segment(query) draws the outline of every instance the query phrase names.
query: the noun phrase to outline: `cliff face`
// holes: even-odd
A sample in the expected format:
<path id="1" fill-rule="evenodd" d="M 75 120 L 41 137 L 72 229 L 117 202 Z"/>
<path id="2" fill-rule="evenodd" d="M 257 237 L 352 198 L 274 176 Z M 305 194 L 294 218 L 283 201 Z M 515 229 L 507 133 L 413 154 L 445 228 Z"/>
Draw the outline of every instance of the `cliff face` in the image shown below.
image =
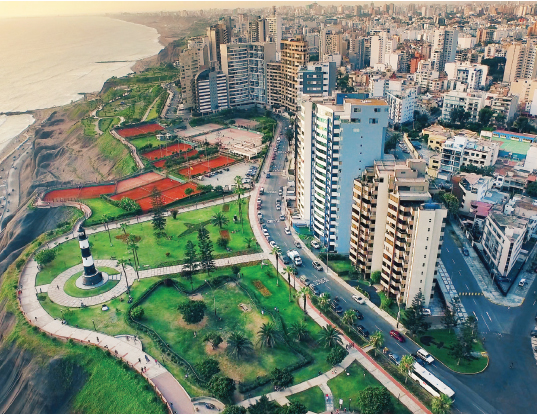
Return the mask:
<path id="1" fill-rule="evenodd" d="M 163 63 L 172 63 L 178 60 L 181 50 L 185 46 L 182 40 L 178 40 L 170 43 L 166 46 L 156 55 L 137 62 L 131 69 L 135 72 L 141 72 L 149 67 L 157 66 Z"/>

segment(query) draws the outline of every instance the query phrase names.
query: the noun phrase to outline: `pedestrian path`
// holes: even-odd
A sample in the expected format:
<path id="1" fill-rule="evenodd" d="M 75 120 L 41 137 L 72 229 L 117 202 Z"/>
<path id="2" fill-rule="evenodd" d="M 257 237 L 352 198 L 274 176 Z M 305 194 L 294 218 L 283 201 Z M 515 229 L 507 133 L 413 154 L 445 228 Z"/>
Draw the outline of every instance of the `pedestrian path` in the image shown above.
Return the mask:
<path id="1" fill-rule="evenodd" d="M 441 259 L 439 259 L 438 274 L 441 278 L 437 278 L 438 283 L 441 290 L 444 295 L 446 302 L 449 306 L 454 305 L 454 309 L 451 310 L 456 314 L 458 319 L 461 323 L 466 320 L 467 316 L 468 316 L 463 304 L 460 302 L 459 294 L 455 288 L 452 282 L 451 278 L 444 265 Z"/>
<path id="2" fill-rule="evenodd" d="M 332 392 L 327 383 L 322 383 L 318 386 L 323 392 L 325 400 L 326 406 L 326 412 L 332 412 L 334 409 L 334 403 L 333 396 Z"/>

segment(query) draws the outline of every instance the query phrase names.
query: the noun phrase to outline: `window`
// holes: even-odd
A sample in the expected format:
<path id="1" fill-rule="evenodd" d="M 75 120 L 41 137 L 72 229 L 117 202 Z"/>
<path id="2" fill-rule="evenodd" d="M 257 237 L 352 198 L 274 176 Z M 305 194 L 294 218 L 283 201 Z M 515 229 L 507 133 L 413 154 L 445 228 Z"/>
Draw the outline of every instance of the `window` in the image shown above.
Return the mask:
<path id="1" fill-rule="evenodd" d="M 381 109 L 379 108 L 374 108 L 374 112 L 376 113 L 380 113 L 381 111 Z"/>
<path id="2" fill-rule="evenodd" d="M 357 107 L 355 107 L 354 109 L 353 107 L 353 112 L 356 113 L 357 113 L 361 112 L 361 108 Z"/>
<path id="3" fill-rule="evenodd" d="M 369 124 L 378 124 L 378 118 L 369 118 Z"/>

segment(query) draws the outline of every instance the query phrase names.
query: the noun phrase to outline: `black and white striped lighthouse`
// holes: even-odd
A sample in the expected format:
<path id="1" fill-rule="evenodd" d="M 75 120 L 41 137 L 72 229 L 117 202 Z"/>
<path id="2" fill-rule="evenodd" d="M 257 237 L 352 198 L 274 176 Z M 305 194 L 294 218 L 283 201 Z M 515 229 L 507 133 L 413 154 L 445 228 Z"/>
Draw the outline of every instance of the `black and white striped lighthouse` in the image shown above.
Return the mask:
<path id="1" fill-rule="evenodd" d="M 92 286 L 100 283 L 103 279 L 102 273 L 97 271 L 95 267 L 93 259 L 90 251 L 89 242 L 85 232 L 84 228 L 80 227 L 78 231 L 78 235 L 79 245 L 81 250 L 82 258 L 84 269 L 82 284 L 86 286 Z"/>

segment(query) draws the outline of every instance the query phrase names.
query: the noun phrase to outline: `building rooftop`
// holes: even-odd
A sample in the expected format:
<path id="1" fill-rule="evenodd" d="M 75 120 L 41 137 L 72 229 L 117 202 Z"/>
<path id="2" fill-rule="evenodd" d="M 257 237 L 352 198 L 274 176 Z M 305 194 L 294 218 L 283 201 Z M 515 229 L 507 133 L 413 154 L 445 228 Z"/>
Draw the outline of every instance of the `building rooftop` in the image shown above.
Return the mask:
<path id="1" fill-rule="evenodd" d="M 491 218 L 501 230 L 505 233 L 505 230 L 509 228 L 517 230 L 513 235 L 514 238 L 516 238 L 521 234 L 520 230 L 521 231 L 525 230 L 527 226 L 528 220 L 526 219 L 514 216 L 508 216 L 502 213 L 491 213 L 490 216 Z"/>
<path id="2" fill-rule="evenodd" d="M 485 195 L 482 199 L 483 202 L 489 203 L 494 205 L 495 204 L 502 204 L 509 200 L 509 194 L 494 189 L 490 189 L 492 190 L 487 191 Z"/>
<path id="3" fill-rule="evenodd" d="M 348 98 L 343 101 L 346 103 L 350 103 L 354 105 L 359 105 L 380 106 L 386 106 L 388 105 L 386 101 L 382 99 L 373 99 L 375 98 L 367 99 L 358 99 Z"/>

